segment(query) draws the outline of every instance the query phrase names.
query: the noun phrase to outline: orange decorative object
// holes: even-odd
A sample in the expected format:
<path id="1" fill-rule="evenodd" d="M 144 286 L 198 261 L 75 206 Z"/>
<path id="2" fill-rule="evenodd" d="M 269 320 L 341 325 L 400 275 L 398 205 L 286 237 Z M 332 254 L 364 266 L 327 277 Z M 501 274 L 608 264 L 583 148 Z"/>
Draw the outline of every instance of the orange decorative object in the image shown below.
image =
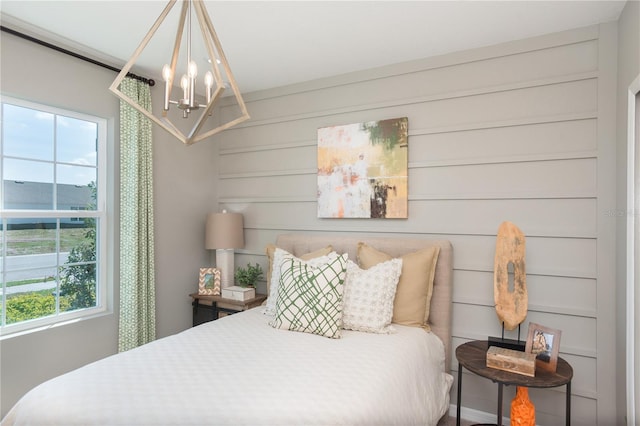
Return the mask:
<path id="1" fill-rule="evenodd" d="M 511 411 L 510 418 L 511 426 L 535 426 L 535 405 L 529 400 L 528 393 L 528 388 L 524 387 L 517 387 L 515 396 L 511 403 Z"/>

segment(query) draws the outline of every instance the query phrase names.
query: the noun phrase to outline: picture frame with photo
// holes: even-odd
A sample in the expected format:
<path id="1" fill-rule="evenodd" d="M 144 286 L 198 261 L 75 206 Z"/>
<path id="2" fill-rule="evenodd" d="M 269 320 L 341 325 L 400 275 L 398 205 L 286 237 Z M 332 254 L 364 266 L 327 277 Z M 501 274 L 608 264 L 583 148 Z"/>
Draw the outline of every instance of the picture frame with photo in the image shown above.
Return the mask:
<path id="1" fill-rule="evenodd" d="M 540 369 L 548 372 L 555 373 L 557 368 L 558 357 L 560 345 L 561 331 L 538 324 L 534 323 L 530 323 L 526 342 L 525 353 L 536 354 L 536 369 Z"/>
<path id="2" fill-rule="evenodd" d="M 199 277 L 199 282 L 198 295 L 221 295 L 221 274 L 219 269 L 215 268 L 200 268 Z"/>

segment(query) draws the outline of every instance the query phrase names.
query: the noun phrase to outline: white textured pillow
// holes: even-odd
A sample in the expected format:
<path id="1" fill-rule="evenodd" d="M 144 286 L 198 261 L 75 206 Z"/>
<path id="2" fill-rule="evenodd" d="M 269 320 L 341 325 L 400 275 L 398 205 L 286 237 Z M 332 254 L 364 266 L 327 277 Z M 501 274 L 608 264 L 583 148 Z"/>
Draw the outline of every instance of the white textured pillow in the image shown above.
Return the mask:
<path id="1" fill-rule="evenodd" d="M 339 256 L 336 252 L 332 252 L 327 255 L 318 257 L 308 260 L 303 260 L 293 256 L 293 255 L 285 250 L 276 247 L 273 258 L 273 269 L 270 281 L 271 283 L 266 305 L 263 313 L 269 315 L 275 315 L 281 274 L 281 269 L 280 267 L 285 257 L 289 256 L 315 267 L 321 265 L 325 264 Z"/>
<path id="2" fill-rule="evenodd" d="M 331 338 L 341 338 L 342 301 L 343 290 L 346 273 L 346 266 L 347 254 L 335 257 L 332 261 L 316 267 L 292 256 L 286 256 L 281 265 L 280 287 L 276 307 L 276 313 L 274 318 L 269 324 L 275 328 L 315 334 Z"/>
<path id="3" fill-rule="evenodd" d="M 402 268 L 402 259 L 398 258 L 380 263 L 366 270 L 360 269 L 357 264 L 350 260 L 347 261 L 347 272 L 343 295 L 343 329 L 377 333 L 382 333 L 386 334 L 393 330 L 391 324 L 393 313 L 393 306 L 395 294 Z"/>

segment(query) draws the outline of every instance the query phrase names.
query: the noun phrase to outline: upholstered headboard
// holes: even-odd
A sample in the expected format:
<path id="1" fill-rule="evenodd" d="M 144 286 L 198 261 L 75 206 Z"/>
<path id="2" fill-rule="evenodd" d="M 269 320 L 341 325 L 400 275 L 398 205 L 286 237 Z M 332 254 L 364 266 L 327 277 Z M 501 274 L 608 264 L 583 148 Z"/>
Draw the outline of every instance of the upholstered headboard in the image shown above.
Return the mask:
<path id="1" fill-rule="evenodd" d="M 439 240 L 393 237 L 368 237 L 333 234 L 284 234 L 277 237 L 276 246 L 281 248 L 297 256 L 331 245 L 339 253 L 348 253 L 350 259 L 356 260 L 358 243 L 363 242 L 394 257 L 398 257 L 411 252 L 434 246 L 440 246 L 440 252 L 435 271 L 434 284 L 429 319 L 430 328 L 444 343 L 446 356 L 445 361 L 445 371 L 450 372 L 451 352 L 452 293 L 453 248 L 448 240 Z"/>

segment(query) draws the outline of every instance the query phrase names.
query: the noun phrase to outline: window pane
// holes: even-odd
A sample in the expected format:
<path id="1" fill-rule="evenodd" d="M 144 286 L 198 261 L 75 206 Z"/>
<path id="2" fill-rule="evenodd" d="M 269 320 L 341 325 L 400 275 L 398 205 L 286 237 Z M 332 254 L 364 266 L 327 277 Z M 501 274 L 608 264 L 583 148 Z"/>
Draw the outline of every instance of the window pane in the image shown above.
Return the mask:
<path id="1" fill-rule="evenodd" d="M 92 219 L 84 219 L 85 226 L 81 228 L 61 229 L 61 238 L 65 240 L 64 246 L 71 247 L 65 259 L 62 252 L 60 262 L 61 301 L 61 311 L 73 310 L 87 308 L 96 306 L 96 275 L 97 271 L 96 256 L 96 221 Z M 64 298 L 64 310 L 62 300 Z"/>
<path id="2" fill-rule="evenodd" d="M 6 292 L 7 290 L 6 301 L 7 310 L 6 315 L 6 324 L 11 324 L 28 320 L 40 318 L 56 314 L 56 299 L 55 301 L 56 281 L 52 276 L 48 276 L 44 273 L 41 273 L 39 278 L 30 280 L 22 279 L 22 272 L 7 272 Z M 32 273 L 36 274 L 35 269 Z"/>
<path id="3" fill-rule="evenodd" d="M 4 200 L 4 209 L 30 209 L 41 210 L 53 208 L 53 165 L 49 163 L 10 159 L 4 159 L 3 168 Z"/>
<path id="4" fill-rule="evenodd" d="M 49 160 L 53 160 L 54 115 L 52 114 L 8 104 L 3 104 L 3 155 L 20 157 L 32 159 Z"/>
<path id="5" fill-rule="evenodd" d="M 6 298 L 7 307 L 6 320 L 7 325 L 29 320 L 50 316 L 56 314 L 55 305 L 55 296 L 49 292 L 44 292 L 28 292 L 12 294 L 8 294 Z"/>
<path id="6" fill-rule="evenodd" d="M 3 166 L 3 179 L 6 180 L 25 182 L 52 183 L 53 181 L 53 164 L 47 162 L 10 159 L 5 159 Z"/>
<path id="7" fill-rule="evenodd" d="M 59 264 L 65 267 L 71 265 L 91 263 L 95 263 L 96 259 L 96 220 L 92 218 L 84 218 L 79 227 L 68 227 L 63 224 L 60 230 L 60 251 Z"/>
<path id="8" fill-rule="evenodd" d="M 60 268 L 61 286 L 60 311 L 71 311 L 81 309 L 89 308 L 97 306 L 96 299 L 96 263 L 89 263 L 91 264 L 73 265 L 64 266 Z"/>
<path id="9" fill-rule="evenodd" d="M 9 219 L 6 234 L 7 265 L 6 266 L 7 270 L 15 270 L 21 268 L 34 268 L 51 265 L 56 266 L 56 261 L 55 257 L 56 249 L 56 219 L 34 218 L 26 218 L 22 219 Z M 19 258 L 22 256 L 30 256 L 32 257 Z M 39 255 L 34 257 L 30 255 Z"/>
<path id="10" fill-rule="evenodd" d="M 4 285 L 4 276 L 3 272 L 4 268 L 4 259 L 3 242 L 4 226 L 1 220 L 0 223 L 0 325 L 4 325 L 4 305 L 3 301 Z"/>
<path id="11" fill-rule="evenodd" d="M 57 116 L 57 161 L 61 162 L 95 166 L 97 162 L 96 142 L 97 138 L 97 123 L 72 118 L 63 116 Z"/>
<path id="12" fill-rule="evenodd" d="M 68 219 L 60 219 L 61 224 L 61 228 L 59 232 L 60 236 L 60 255 L 59 262 L 61 266 L 66 263 L 70 252 L 75 249 L 80 250 L 78 247 L 82 247 L 88 244 L 95 246 L 95 219 L 89 218 L 81 218 L 72 222 Z M 95 258 L 91 258 L 90 260 L 95 260 Z"/>
<path id="13" fill-rule="evenodd" d="M 57 183 L 59 184 L 76 185 L 85 186 L 92 182 L 96 182 L 96 168 L 92 167 L 63 165 L 57 165 Z"/>
<path id="14" fill-rule="evenodd" d="M 57 260 L 56 242 L 57 234 L 55 219 L 7 219 L 6 240 L 6 256 L 4 264 L 6 271 L 6 325 L 56 314 L 55 300 Z"/>
<path id="15" fill-rule="evenodd" d="M 4 227 L 1 220 L 0 221 L 0 289 L 2 286 L 2 272 L 4 269 L 4 237 L 3 239 L 4 231 Z"/>
<path id="16" fill-rule="evenodd" d="M 34 290 L 55 289 L 56 285 L 56 269 L 55 265 L 32 269 L 24 270 L 7 271 L 6 275 L 7 283 L 6 281 L 7 294 L 10 294 L 30 290 Z M 17 262 L 13 262 L 14 267 Z M 6 265 L 10 265 L 8 261 Z"/>
<path id="17" fill-rule="evenodd" d="M 57 165 L 57 172 L 58 181 L 57 190 L 57 210 L 96 210 L 96 196 L 95 192 L 96 170 L 95 168 L 77 166 Z"/>

